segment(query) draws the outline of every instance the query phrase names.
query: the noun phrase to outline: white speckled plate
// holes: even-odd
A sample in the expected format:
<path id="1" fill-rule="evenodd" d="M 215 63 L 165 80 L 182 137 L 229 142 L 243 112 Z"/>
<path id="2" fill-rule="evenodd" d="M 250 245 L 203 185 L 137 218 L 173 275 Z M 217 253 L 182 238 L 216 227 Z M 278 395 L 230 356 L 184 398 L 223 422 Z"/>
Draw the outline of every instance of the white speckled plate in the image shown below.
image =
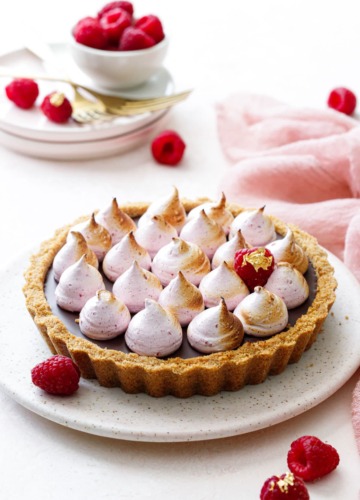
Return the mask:
<path id="1" fill-rule="evenodd" d="M 7 99 L 4 89 L 11 79 L 0 75 L 0 131 L 28 141 L 40 141 L 52 147 L 54 143 L 58 143 L 59 147 L 70 144 L 76 145 L 80 143 L 116 138 L 137 131 L 143 127 L 151 125 L 167 112 L 163 110 L 131 116 L 119 116 L 110 121 L 96 123 L 80 124 L 70 121 L 61 125 L 51 122 L 44 116 L 39 107 L 45 95 L 56 90 L 63 92 L 71 100 L 73 96 L 73 92 L 70 86 L 65 83 L 38 80 L 39 89 L 40 93 L 35 105 L 29 110 L 20 109 Z M 23 48 L 4 54 L 0 55 L 0 66 L 15 74 L 28 75 L 41 75 L 46 74 L 42 62 L 27 49 Z M 125 91 L 120 94 L 112 92 L 111 95 L 133 98 L 152 97 L 168 95 L 174 92 L 175 86 L 172 76 L 165 68 L 161 68 L 157 74 L 144 85 L 135 89 Z M 65 74 L 73 77 L 76 82 L 90 85 L 78 72 L 74 71 L 73 64 L 69 66 L 66 44 L 49 44 L 48 48 L 51 52 L 56 63 L 56 71 L 51 71 L 47 74 L 54 75 Z M 59 67 L 63 68 L 59 74 Z"/>
<path id="2" fill-rule="evenodd" d="M 356 371 L 360 363 L 360 286 L 354 277 L 338 259 L 330 255 L 339 284 L 336 301 L 324 327 L 325 332 L 319 335 L 318 339 L 309 351 L 305 353 L 299 363 L 289 366 L 283 374 L 269 378 L 265 383 L 255 386 L 248 386 L 238 392 L 230 393 L 224 392 L 212 397 L 198 396 L 183 400 L 170 397 L 155 399 L 143 394 L 129 396 L 117 388 L 111 389 L 102 388 L 94 381 L 82 380 L 79 391 L 72 396 L 63 398 L 48 395 L 32 385 L 29 372 L 35 364 L 49 357 L 49 351 L 36 329 L 25 307 L 21 290 L 23 281 L 22 274 L 28 263 L 29 253 L 10 263 L 0 274 L 0 350 L 2 357 L 0 368 L 0 383 L 4 390 L 18 402 L 30 410 L 50 420 L 71 428 L 102 436 L 137 441 L 168 442 L 202 440 L 226 437 L 245 433 L 268 427 L 291 418 L 315 406 L 335 393 Z"/>

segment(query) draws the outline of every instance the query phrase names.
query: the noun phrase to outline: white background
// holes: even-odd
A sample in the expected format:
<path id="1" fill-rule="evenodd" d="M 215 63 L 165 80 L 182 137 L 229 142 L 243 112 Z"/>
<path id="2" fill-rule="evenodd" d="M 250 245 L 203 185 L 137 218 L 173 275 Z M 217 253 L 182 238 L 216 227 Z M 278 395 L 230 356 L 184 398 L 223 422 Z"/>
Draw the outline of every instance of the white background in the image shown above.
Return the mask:
<path id="1" fill-rule="evenodd" d="M 1 263 L 5 264 L 14 255 L 52 235 L 54 229 L 106 204 L 115 195 L 120 203 L 130 200 L 150 200 L 169 191 L 170 186 L 176 185 L 183 196 L 216 196 L 218 180 L 228 167 L 218 144 L 214 104 L 232 92 L 240 90 L 271 95 L 295 105 L 324 107 L 330 88 L 342 85 L 351 88 L 360 96 L 360 48 L 359 9 L 357 1 L 272 0 L 240 1 L 139 0 L 134 3 L 138 15 L 153 13 L 161 18 L 171 43 L 166 63 L 179 87 L 192 86 L 195 90 L 189 99 L 171 112 L 165 125 L 178 131 L 187 143 L 186 155 L 180 167 L 168 168 L 154 164 L 147 144 L 122 156 L 92 161 L 58 162 L 29 158 L 0 148 Z M 80 499 L 182 498 L 211 499 L 226 498 L 257 499 L 263 481 L 270 475 L 283 472 L 286 466 L 285 457 L 290 442 L 300 434 L 315 434 L 342 450 L 343 465 L 334 475 L 309 487 L 312 499 L 335 498 L 358 499 L 358 479 L 359 462 L 350 421 L 350 400 L 357 377 L 353 377 L 337 394 L 304 415 L 269 429 L 238 437 L 190 444 L 141 444 L 95 437 L 64 428 L 34 415 L 0 393 L 1 404 L 0 421 L 1 443 L 0 463 L 1 479 L 0 496 L 10 500 L 19 498 Z M 18 0 L 11 2 L 2 2 L 0 14 L 0 52 L 4 53 L 33 41 L 62 41 L 68 36 L 70 27 L 81 17 L 94 14 L 104 3 L 95 1 Z"/>

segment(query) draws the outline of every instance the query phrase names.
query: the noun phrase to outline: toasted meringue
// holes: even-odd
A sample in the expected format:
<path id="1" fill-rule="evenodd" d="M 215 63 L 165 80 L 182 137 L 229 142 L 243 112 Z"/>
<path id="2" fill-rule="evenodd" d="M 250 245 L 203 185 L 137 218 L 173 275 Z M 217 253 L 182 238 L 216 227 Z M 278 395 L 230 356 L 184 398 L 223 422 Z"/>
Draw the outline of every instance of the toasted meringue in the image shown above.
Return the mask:
<path id="1" fill-rule="evenodd" d="M 133 231 L 131 231 L 118 243 L 109 250 L 104 259 L 102 267 L 105 274 L 109 280 L 114 282 L 117 278 L 131 266 L 136 259 L 140 266 L 149 271 L 151 264 L 151 259 L 149 254 L 146 249 L 139 245 L 135 239 Z"/>
<path id="2" fill-rule="evenodd" d="M 125 334 L 125 339 L 126 343 L 131 350 L 140 355 L 163 357 L 175 352 L 181 345 L 183 338 L 182 328 L 176 317 L 169 311 L 152 299 L 146 299 L 145 304 L 145 308 L 136 314 L 132 319 Z"/>
<path id="3" fill-rule="evenodd" d="M 76 231 L 81 233 L 84 237 L 87 243 L 88 247 L 92 249 L 95 253 L 100 263 L 107 252 L 111 247 L 111 236 L 108 230 L 103 226 L 98 223 L 95 219 L 95 214 L 92 214 L 91 218 L 84 222 L 76 225 L 69 231 Z"/>
<path id="4" fill-rule="evenodd" d="M 151 267 L 153 273 L 158 276 L 161 282 L 164 286 L 168 285 L 172 279 L 176 277 L 179 271 L 182 271 L 185 277 L 194 285 L 198 285 L 203 277 L 209 272 L 211 268 L 209 259 L 199 246 L 193 243 L 186 242 L 180 238 L 173 238 L 171 242 L 160 249 L 153 259 Z"/>
<path id="5" fill-rule="evenodd" d="M 232 236 L 240 229 L 245 240 L 249 246 L 263 246 L 276 239 L 276 233 L 274 224 L 271 218 L 264 213 L 265 206 L 256 210 L 245 210 L 236 216 L 231 226 L 230 234 Z"/>
<path id="6" fill-rule="evenodd" d="M 184 225 L 180 233 L 180 238 L 189 242 L 196 243 L 204 252 L 211 260 L 218 247 L 226 242 L 226 236 L 224 231 L 218 223 L 211 220 L 206 214 L 204 209 L 203 209 Z"/>
<path id="7" fill-rule="evenodd" d="M 195 316 L 204 310 L 204 301 L 201 293 L 198 288 L 185 278 L 182 272 L 180 270 L 178 274 L 162 291 L 158 299 L 159 304 L 168 309 L 177 317 L 181 325 L 184 326 L 188 325 Z"/>
<path id="8" fill-rule="evenodd" d="M 286 234 L 284 237 L 266 245 L 273 255 L 276 263 L 283 262 L 287 262 L 291 264 L 296 268 L 303 274 L 305 273 L 308 268 L 309 263 L 306 255 L 304 251 L 295 241 L 293 233 L 289 227 Z"/>
<path id="9" fill-rule="evenodd" d="M 67 268 L 62 274 L 55 290 L 56 303 L 63 309 L 73 312 L 79 312 L 88 300 L 95 295 L 98 290 L 105 288 L 102 276 L 96 268 L 86 262 L 84 255 L 76 262 Z"/>
<path id="10" fill-rule="evenodd" d="M 108 230 L 111 236 L 112 242 L 112 246 L 119 242 L 123 237 L 131 231 L 136 230 L 136 225 L 132 218 L 119 208 L 116 198 L 113 198 L 111 205 L 100 211 L 99 211 L 95 217 L 96 221 Z"/>
<path id="11" fill-rule="evenodd" d="M 244 238 L 242 235 L 241 230 L 238 230 L 234 236 L 220 246 L 216 251 L 212 259 L 212 268 L 214 269 L 219 266 L 223 262 L 227 262 L 232 268 L 234 265 L 234 261 L 236 252 L 241 249 L 247 248 L 247 246 Z"/>
<path id="12" fill-rule="evenodd" d="M 53 266 L 54 278 L 58 282 L 64 270 L 77 261 L 84 255 L 87 263 L 97 268 L 98 268 L 98 260 L 95 253 L 88 246 L 85 239 L 81 233 L 73 231 L 71 231 L 65 244 L 59 251 L 54 258 L 52 268 Z"/>
<path id="13" fill-rule="evenodd" d="M 234 219 L 233 214 L 226 207 L 226 198 L 223 192 L 220 199 L 218 202 L 205 202 L 198 206 L 193 209 L 188 213 L 187 220 L 190 220 L 199 214 L 203 209 L 209 218 L 220 225 L 223 229 L 226 235 L 228 235 L 230 230 L 231 225 Z"/>
<path id="14" fill-rule="evenodd" d="M 81 310 L 79 317 L 79 326 L 82 333 L 92 339 L 101 340 L 105 340 L 114 338 L 125 332 L 127 328 L 131 318 L 130 312 L 124 303 L 115 297 L 110 291 L 102 289 L 96 292 L 96 295 L 89 299 Z"/>
<path id="15" fill-rule="evenodd" d="M 189 325 L 187 331 L 188 340 L 192 347 L 203 353 L 209 353 L 226 351 L 235 349 L 241 345 L 244 335 L 244 330 L 240 320 L 233 313 L 229 312 L 223 299 L 221 299 L 219 305 L 203 311 L 194 318 Z"/>
<path id="16" fill-rule="evenodd" d="M 159 249 L 171 242 L 172 238 L 179 236 L 174 226 L 168 223 L 162 215 L 155 215 L 146 223 L 145 223 L 135 231 L 134 235 L 137 242 L 149 252 L 151 259 L 155 256 Z"/>
<path id="17" fill-rule="evenodd" d="M 173 193 L 169 196 L 167 195 L 151 203 L 147 210 L 140 218 L 138 222 L 138 227 L 141 227 L 145 223 L 146 223 L 155 215 L 162 215 L 167 222 L 176 228 L 177 231 L 179 232 L 186 221 L 186 214 L 185 209 L 180 200 L 178 190 L 174 187 Z"/>
<path id="18" fill-rule="evenodd" d="M 203 296 L 205 305 L 207 307 L 212 307 L 218 304 L 221 297 L 225 300 L 227 307 L 230 311 L 234 310 L 235 308 L 249 293 L 247 286 L 234 270 L 224 261 L 220 266 L 213 270 L 203 278 L 199 286 L 199 289 Z"/>
<path id="19" fill-rule="evenodd" d="M 243 325 L 245 333 L 258 337 L 264 337 L 273 335 L 283 330 L 288 325 L 288 311 L 284 302 L 279 296 L 259 286 L 254 288 L 254 292 L 250 294 L 241 301 L 234 311 L 234 313 L 241 321 Z"/>
<path id="20" fill-rule="evenodd" d="M 140 267 L 140 266 L 136 260 L 125 272 L 118 277 L 113 286 L 113 291 L 114 295 L 123 301 L 130 311 L 132 313 L 136 313 L 144 308 L 145 300 L 147 297 L 157 301 L 163 288 L 159 279 L 151 272 Z"/>
<path id="21" fill-rule="evenodd" d="M 305 278 L 293 265 L 286 262 L 281 262 L 275 266 L 275 268 L 265 286 L 266 289 L 279 296 L 283 299 L 288 309 L 292 309 L 299 306 L 306 301 L 309 296 L 309 287 Z"/>

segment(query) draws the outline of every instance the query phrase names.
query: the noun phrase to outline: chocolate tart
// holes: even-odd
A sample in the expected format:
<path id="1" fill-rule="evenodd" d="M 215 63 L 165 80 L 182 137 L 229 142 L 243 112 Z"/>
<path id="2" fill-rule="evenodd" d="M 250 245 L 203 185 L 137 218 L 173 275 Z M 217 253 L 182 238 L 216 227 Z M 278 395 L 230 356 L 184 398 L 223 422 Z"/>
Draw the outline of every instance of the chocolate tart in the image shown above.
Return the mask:
<path id="1" fill-rule="evenodd" d="M 246 340 L 238 349 L 206 355 L 193 354 L 188 357 L 181 357 L 182 353 L 163 359 L 117 350 L 108 346 L 104 347 L 83 337 L 71 333 L 50 303 L 45 292 L 46 284 L 55 255 L 64 244 L 70 227 L 89 218 L 87 215 L 56 231 L 53 237 L 42 243 L 39 251 L 31 257 L 30 265 L 25 274 L 25 284 L 23 288 L 27 308 L 52 353 L 65 355 L 71 357 L 80 369 L 82 377 L 89 379 L 97 379 L 100 385 L 107 387 L 119 387 L 127 393 L 146 393 L 156 398 L 171 395 L 181 398 L 185 398 L 195 395 L 211 396 L 223 391 L 236 391 L 249 384 L 260 384 L 270 375 L 280 374 L 289 364 L 298 362 L 305 351 L 310 348 L 317 337 L 335 299 L 336 281 L 325 251 L 319 246 L 315 238 L 291 224 L 285 224 L 276 218 L 272 217 L 277 233 L 283 237 L 290 226 L 296 241 L 305 251 L 309 259 L 313 275 L 312 294 L 310 301 L 288 329 L 267 339 Z M 145 203 L 133 203 L 119 206 L 123 211 L 133 218 L 138 218 L 145 212 L 149 204 Z M 182 199 L 186 212 L 209 199 L 200 199 L 195 201 Z M 234 204 L 227 204 L 234 216 L 246 209 Z"/>

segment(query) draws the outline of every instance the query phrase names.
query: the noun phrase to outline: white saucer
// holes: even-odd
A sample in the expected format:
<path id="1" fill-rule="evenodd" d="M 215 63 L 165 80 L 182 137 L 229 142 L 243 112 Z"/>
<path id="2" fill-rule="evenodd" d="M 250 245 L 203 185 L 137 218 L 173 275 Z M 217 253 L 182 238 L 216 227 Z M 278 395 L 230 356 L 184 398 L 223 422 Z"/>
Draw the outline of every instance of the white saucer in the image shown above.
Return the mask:
<path id="1" fill-rule="evenodd" d="M 50 356 L 49 351 L 26 310 L 22 293 L 23 273 L 28 266 L 29 253 L 21 256 L 7 266 L 0 274 L 0 351 L 2 355 L 0 366 L 0 384 L 7 393 L 23 406 L 43 417 L 64 426 L 101 436 L 136 441 L 169 442 L 205 440 L 243 434 L 271 426 L 292 418 L 319 404 L 337 391 L 356 372 L 360 362 L 360 285 L 343 263 L 330 254 L 329 258 L 335 269 L 335 275 L 338 281 L 337 298 L 323 329 L 311 349 L 304 354 L 299 362 L 288 366 L 282 374 L 268 378 L 263 384 L 248 386 L 237 392 L 223 392 L 213 397 L 196 396 L 186 399 L 178 399 L 174 397 L 152 398 L 144 394 L 128 395 L 118 388 L 110 389 L 99 386 L 96 381 L 82 380 L 78 391 L 72 397 L 62 398 L 46 394 L 31 383 L 30 371 L 32 367 Z"/>
<path id="2" fill-rule="evenodd" d="M 47 94 L 55 90 L 63 91 L 71 100 L 72 90 L 70 86 L 64 83 L 39 80 L 40 94 L 34 107 L 29 110 L 23 110 L 17 107 L 7 99 L 4 89 L 11 78 L 0 77 L 0 129 L 3 140 L 7 138 L 6 133 L 26 139 L 30 139 L 52 143 L 74 143 L 113 138 L 136 131 L 143 127 L 156 122 L 160 117 L 164 115 L 164 111 L 159 111 L 126 117 L 117 117 L 112 121 L 93 124 L 87 124 L 81 125 L 71 121 L 61 125 L 50 122 L 39 109 L 39 105 Z M 45 74 L 44 68 L 40 60 L 26 49 L 21 49 L 0 56 L 0 66 L 6 66 L 10 71 L 19 72 L 24 75 Z M 171 94 L 174 90 L 174 84 L 170 73 L 163 67 L 147 84 L 122 94 L 126 97 L 152 97 Z M 65 44 L 49 44 L 48 49 L 54 51 L 56 61 L 63 69 L 63 73 L 79 82 L 91 87 L 91 83 L 74 65 L 70 59 Z M 111 95 L 120 95 L 115 92 Z M 59 69 L 55 74 L 59 75 Z"/>
<path id="3" fill-rule="evenodd" d="M 28 156 L 45 159 L 69 161 L 96 159 L 108 157 L 123 153 L 147 141 L 160 125 L 167 114 L 169 110 L 165 110 L 149 123 L 137 128 L 133 131 L 113 137 L 88 141 L 69 142 L 49 141 L 41 141 L 24 137 L 18 136 L 0 129 L 0 144 L 11 150 Z"/>

